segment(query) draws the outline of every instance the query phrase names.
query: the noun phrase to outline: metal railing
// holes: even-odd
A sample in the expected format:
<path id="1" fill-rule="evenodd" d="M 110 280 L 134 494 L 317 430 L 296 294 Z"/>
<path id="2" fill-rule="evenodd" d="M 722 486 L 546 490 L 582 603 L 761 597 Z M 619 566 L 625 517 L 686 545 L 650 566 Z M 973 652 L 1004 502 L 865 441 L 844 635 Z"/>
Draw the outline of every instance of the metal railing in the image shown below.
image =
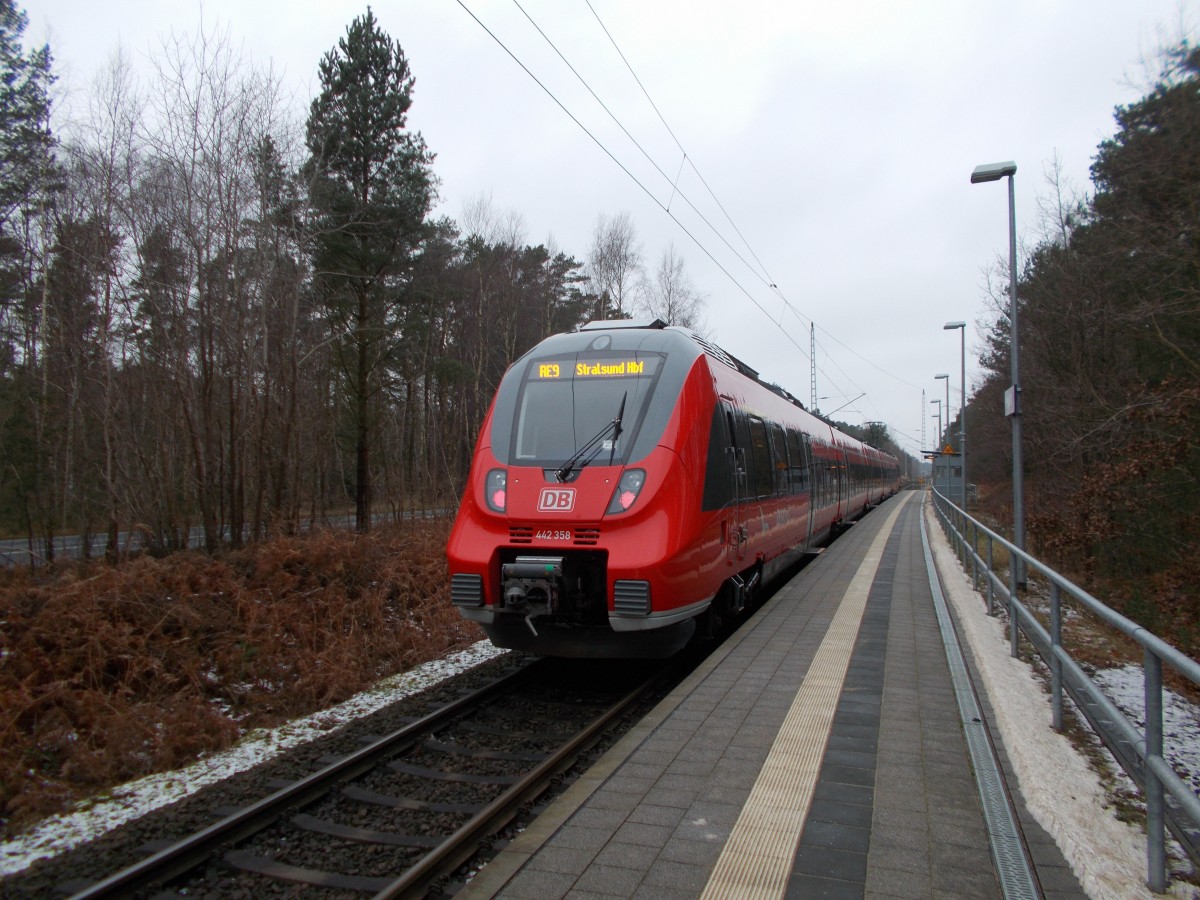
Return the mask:
<path id="1" fill-rule="evenodd" d="M 1009 612 L 1010 655 L 1017 657 L 1019 637 L 1022 633 L 1051 670 L 1052 727 L 1062 731 L 1064 690 L 1131 779 L 1142 789 L 1146 807 L 1148 887 L 1158 894 L 1166 889 L 1166 829 L 1175 837 L 1196 866 L 1200 867 L 1200 798 L 1163 757 L 1163 663 L 1200 687 L 1200 664 L 1133 621 L 1114 610 L 967 514 L 941 493 L 931 489 L 938 520 L 977 591 L 984 582 L 989 615 L 995 615 L 998 604 Z M 1069 654 L 1062 641 L 1063 594 L 1141 646 L 1143 653 L 1145 727 L 1140 731 Z M 1028 573 L 1036 573 L 1049 584 L 1049 629 L 1042 624 L 1018 595 L 1017 559 L 1022 560 Z M 1007 584 L 994 568 L 998 549 L 1007 557 Z"/>

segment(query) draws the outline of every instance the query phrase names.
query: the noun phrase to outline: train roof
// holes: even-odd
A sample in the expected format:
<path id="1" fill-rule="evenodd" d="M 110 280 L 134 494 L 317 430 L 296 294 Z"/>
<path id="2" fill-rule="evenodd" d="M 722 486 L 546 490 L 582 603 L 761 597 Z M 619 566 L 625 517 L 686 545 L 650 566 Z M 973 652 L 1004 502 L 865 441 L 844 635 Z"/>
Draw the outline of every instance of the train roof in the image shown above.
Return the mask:
<path id="1" fill-rule="evenodd" d="M 580 327 L 578 333 L 629 329 L 634 330 L 643 330 L 650 329 L 681 334 L 690 339 L 706 355 L 715 359 L 761 385 L 801 409 L 806 409 L 803 403 L 792 394 L 779 386 L 762 380 L 759 372 L 702 335 L 690 329 L 680 326 L 669 326 L 660 319 L 646 320 L 624 319 L 594 320 Z"/>
<path id="2" fill-rule="evenodd" d="M 806 408 L 798 398 L 779 386 L 762 380 L 757 371 L 695 331 L 681 326 L 669 326 L 660 319 L 612 319 L 590 321 L 575 331 L 552 335 L 527 352 L 522 359 L 534 353 L 577 353 L 592 349 L 609 349 L 617 351 L 655 351 L 667 353 L 690 368 L 690 361 L 703 356 L 716 360 L 831 428 L 840 437 L 881 453 L 887 454 L 840 430 L 837 425 L 825 417 Z M 609 340 L 598 345 L 597 338 L 605 334 Z"/>
<path id="3" fill-rule="evenodd" d="M 667 341 L 671 340 L 665 336 L 674 333 L 688 338 L 698 349 L 696 356 L 703 354 L 717 360 L 755 382 L 793 405 L 815 417 L 830 427 L 839 435 L 885 455 L 889 454 L 841 431 L 835 423 L 826 417 L 807 408 L 799 399 L 782 387 L 761 379 L 759 372 L 695 331 L 681 326 L 670 326 L 658 318 L 652 319 L 627 319 L 593 320 L 580 327 L 574 336 L 599 332 L 616 332 L 627 331 L 631 335 L 653 331 L 661 332 Z M 636 343 L 646 347 L 642 340 L 635 339 Z M 677 345 L 678 341 L 670 341 Z"/>

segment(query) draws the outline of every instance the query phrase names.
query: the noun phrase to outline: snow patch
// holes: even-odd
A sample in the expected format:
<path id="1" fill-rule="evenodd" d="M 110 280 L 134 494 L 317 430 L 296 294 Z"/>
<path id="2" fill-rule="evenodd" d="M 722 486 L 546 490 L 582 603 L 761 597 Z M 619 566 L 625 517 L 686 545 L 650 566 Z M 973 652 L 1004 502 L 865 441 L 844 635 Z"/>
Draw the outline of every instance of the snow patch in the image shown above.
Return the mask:
<path id="1" fill-rule="evenodd" d="M 947 599 L 953 604 L 962 632 L 970 646 L 996 718 L 996 722 L 1029 811 L 1056 842 L 1089 897 L 1111 899 L 1157 897 L 1147 887 L 1145 836 L 1141 829 L 1117 819 L 1096 773 L 1066 737 L 1052 730 L 1049 699 L 1027 664 L 1010 656 L 1007 620 L 987 616 L 986 607 L 950 548 L 931 508 L 925 507 L 931 546 Z M 1173 884 L 1167 889 L 1172 896 L 1195 897 L 1189 885 Z"/>
<path id="2" fill-rule="evenodd" d="M 1193 790 L 1200 792 L 1200 707 L 1167 690 L 1163 694 L 1163 755 L 1170 765 Z M 1140 729 L 1144 729 L 1144 673 L 1140 666 L 1126 665 L 1118 668 L 1101 670 L 1092 674 L 1092 678 L 1123 713 Z"/>

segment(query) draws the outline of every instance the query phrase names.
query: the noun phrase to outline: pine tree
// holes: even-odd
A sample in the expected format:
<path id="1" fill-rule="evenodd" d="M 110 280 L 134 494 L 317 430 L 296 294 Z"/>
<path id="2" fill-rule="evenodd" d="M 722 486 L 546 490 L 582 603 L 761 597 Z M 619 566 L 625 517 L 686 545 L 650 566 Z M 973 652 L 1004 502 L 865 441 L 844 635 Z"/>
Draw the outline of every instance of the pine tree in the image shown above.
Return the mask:
<path id="1" fill-rule="evenodd" d="M 52 159 L 53 139 L 49 126 L 50 101 L 49 89 L 53 82 L 49 46 L 43 46 L 26 54 L 21 45 L 21 38 L 27 25 L 27 15 L 17 8 L 13 0 L 0 0 L 0 227 L 6 227 L 15 212 L 45 186 Z"/>
<path id="2" fill-rule="evenodd" d="M 48 46 L 26 53 L 20 43 L 28 18 L 11 0 L 0 0 L 0 457 L 9 462 L 0 473 L 0 517 L 9 522 L 20 521 L 32 539 L 34 526 L 33 509 L 43 491 L 45 408 L 40 404 L 39 343 L 45 300 L 44 264 L 52 238 L 48 211 L 56 180 L 53 138 L 49 128 L 51 59 Z"/>
<path id="3" fill-rule="evenodd" d="M 366 14 L 355 19 L 336 48 L 325 55 L 320 63 L 321 92 L 312 105 L 307 125 L 307 146 L 311 155 L 305 167 L 314 215 L 313 255 L 314 281 L 333 333 L 335 353 L 350 401 L 356 463 L 356 520 L 359 531 L 369 530 L 372 493 L 370 452 L 376 424 L 374 416 L 390 357 L 395 351 L 402 304 L 434 195 L 432 160 L 421 135 L 405 128 L 414 82 L 401 46 L 380 29 L 369 7 Z"/>
<path id="4" fill-rule="evenodd" d="M 51 57 L 48 45 L 26 53 L 20 42 L 27 24 L 27 16 L 10 0 L 0 0 L 0 342 L 0 373 L 4 373 L 13 359 L 8 328 L 12 314 L 11 305 L 30 287 L 24 283 L 21 259 L 33 251 L 21 235 L 20 221 L 39 200 L 45 200 L 54 183 L 53 139 L 49 126 L 50 103 L 49 90 L 53 80 L 50 70 Z"/>

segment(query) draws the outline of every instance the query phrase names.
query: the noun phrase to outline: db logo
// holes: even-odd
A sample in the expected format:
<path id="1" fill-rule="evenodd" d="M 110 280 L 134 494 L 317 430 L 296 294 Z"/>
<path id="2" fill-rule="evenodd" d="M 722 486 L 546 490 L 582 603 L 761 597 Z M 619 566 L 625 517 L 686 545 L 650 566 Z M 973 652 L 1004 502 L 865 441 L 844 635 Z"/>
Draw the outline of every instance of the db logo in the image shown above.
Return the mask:
<path id="1" fill-rule="evenodd" d="M 543 488 L 540 494 L 538 504 L 538 511 L 557 512 L 568 512 L 572 510 L 575 498 L 575 489 Z"/>

